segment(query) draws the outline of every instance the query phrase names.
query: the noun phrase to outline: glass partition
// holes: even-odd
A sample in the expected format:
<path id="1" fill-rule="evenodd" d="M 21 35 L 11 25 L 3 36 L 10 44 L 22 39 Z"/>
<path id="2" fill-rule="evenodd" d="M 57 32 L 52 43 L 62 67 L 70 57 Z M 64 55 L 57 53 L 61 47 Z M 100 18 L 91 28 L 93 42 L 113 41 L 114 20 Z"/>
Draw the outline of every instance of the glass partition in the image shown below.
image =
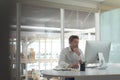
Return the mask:
<path id="1" fill-rule="evenodd" d="M 116 9 L 116 10 L 109 11 L 101 13 L 101 19 L 100 34 L 101 40 L 110 41 L 111 41 L 112 45 L 111 43 L 111 48 L 109 62 L 118 63 L 120 62 L 120 57 L 119 59 L 120 53 L 119 55 L 120 51 L 120 48 L 119 50 L 120 46 L 120 36 L 119 38 L 120 30 L 120 22 L 119 24 L 120 18 L 120 14 L 119 16 L 120 12 L 120 9 Z"/>
<path id="2" fill-rule="evenodd" d="M 55 68 L 58 64 L 59 55 L 61 50 L 61 44 L 62 46 L 61 39 L 61 33 L 63 29 L 64 29 L 64 32 L 62 33 L 64 36 L 64 41 L 65 47 L 69 46 L 68 41 L 69 36 L 74 34 L 79 36 L 80 38 L 80 44 L 79 46 L 82 50 L 84 53 L 85 45 L 85 41 L 88 40 L 95 40 L 95 18 L 94 13 L 90 12 L 85 12 L 73 10 L 64 10 L 64 14 L 62 14 L 64 18 L 63 22 L 64 24 L 64 28 L 63 28 L 60 27 L 60 14 L 61 9 L 55 8 L 50 8 L 46 7 L 36 6 L 25 4 L 21 4 L 20 13 L 19 18 L 20 16 L 20 22 L 19 20 L 20 28 L 20 41 L 17 43 L 20 43 L 20 47 L 19 56 L 16 56 L 20 58 L 20 76 L 22 80 L 27 79 L 25 80 L 29 80 L 33 79 L 33 73 L 34 71 L 38 71 L 39 76 L 42 70 L 47 70 Z M 10 42 L 11 54 L 11 59 L 13 59 L 12 63 L 14 63 L 10 66 L 15 69 L 17 62 L 14 60 L 16 59 L 15 55 L 17 46 L 16 47 L 17 39 L 17 34 L 15 33 L 18 33 L 16 29 L 17 29 L 16 24 L 17 19 L 15 16 L 13 19 L 13 22 L 11 26 L 12 28 Z M 17 71 L 15 70 L 12 72 Z M 17 72 L 13 73 L 16 74 L 16 73 Z"/>
<path id="3" fill-rule="evenodd" d="M 60 11 L 59 9 L 44 7 L 28 5 L 22 5 L 21 14 L 21 39 L 22 37 L 25 41 L 24 42 L 24 48 L 27 50 L 25 51 L 26 57 L 26 61 L 25 65 L 26 65 L 25 71 L 27 74 L 25 75 L 29 77 L 28 78 L 29 80 L 32 76 L 32 74 L 31 74 L 34 70 L 39 72 L 40 69 L 40 71 L 45 70 L 52 69 L 56 66 L 57 66 L 58 59 L 58 55 L 60 51 L 60 18 Z"/>
<path id="4" fill-rule="evenodd" d="M 86 12 L 74 10 L 65 10 L 65 21 L 64 23 L 65 27 L 64 25 L 65 29 L 65 33 L 64 31 L 65 37 L 64 35 L 65 39 L 65 47 L 68 47 L 69 45 L 68 39 L 70 35 L 78 35 L 80 39 L 79 44 L 80 49 L 84 52 L 85 48 L 85 44 L 86 40 L 95 40 L 95 17 L 94 13 L 90 12 Z"/>

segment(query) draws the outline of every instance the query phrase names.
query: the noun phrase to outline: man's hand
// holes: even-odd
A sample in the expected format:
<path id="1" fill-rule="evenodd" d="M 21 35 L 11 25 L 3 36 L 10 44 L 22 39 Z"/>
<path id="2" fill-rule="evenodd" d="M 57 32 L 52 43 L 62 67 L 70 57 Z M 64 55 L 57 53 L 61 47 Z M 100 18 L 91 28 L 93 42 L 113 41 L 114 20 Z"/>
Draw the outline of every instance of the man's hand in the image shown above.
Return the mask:
<path id="1" fill-rule="evenodd" d="M 80 53 L 79 48 L 74 48 L 73 51 L 74 52 L 79 56 L 80 56 Z"/>
<path id="2" fill-rule="evenodd" d="M 79 68 L 79 67 L 78 63 L 74 64 L 71 64 L 67 67 L 70 68 Z"/>

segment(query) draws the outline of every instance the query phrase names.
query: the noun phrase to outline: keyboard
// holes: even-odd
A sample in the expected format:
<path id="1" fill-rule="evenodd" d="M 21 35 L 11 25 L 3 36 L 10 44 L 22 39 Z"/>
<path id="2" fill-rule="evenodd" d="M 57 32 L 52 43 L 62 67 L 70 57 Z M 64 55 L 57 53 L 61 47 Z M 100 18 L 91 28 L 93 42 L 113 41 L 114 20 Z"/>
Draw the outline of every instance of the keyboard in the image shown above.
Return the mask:
<path id="1" fill-rule="evenodd" d="M 55 68 L 52 70 L 61 71 L 71 71 L 71 68 Z"/>

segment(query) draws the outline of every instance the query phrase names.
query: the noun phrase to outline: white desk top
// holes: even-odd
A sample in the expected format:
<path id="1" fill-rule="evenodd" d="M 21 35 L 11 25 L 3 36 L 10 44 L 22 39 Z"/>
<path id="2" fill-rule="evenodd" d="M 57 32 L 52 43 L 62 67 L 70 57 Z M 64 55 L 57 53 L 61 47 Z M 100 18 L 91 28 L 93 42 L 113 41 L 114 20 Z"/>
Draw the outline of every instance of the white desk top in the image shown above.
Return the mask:
<path id="1" fill-rule="evenodd" d="M 86 68 L 86 71 L 78 71 L 80 70 L 76 71 L 62 71 L 50 70 L 46 70 L 42 72 L 43 76 L 52 76 L 65 77 L 74 77 L 87 76 L 97 76 L 110 75 L 108 76 L 113 75 L 111 76 L 116 75 L 120 75 L 120 64 L 112 64 L 114 63 L 111 64 L 109 63 L 107 68 L 102 70 L 94 68 Z"/>

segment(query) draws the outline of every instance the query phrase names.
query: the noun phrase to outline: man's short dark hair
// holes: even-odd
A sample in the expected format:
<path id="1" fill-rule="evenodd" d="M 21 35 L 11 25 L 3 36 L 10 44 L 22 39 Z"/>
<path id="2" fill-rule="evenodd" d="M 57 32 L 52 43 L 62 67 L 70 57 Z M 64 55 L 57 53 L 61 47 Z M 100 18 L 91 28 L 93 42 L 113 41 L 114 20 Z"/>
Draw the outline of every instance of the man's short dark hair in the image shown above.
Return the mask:
<path id="1" fill-rule="evenodd" d="M 71 35 L 69 38 L 69 42 L 71 42 L 75 39 L 79 39 L 80 38 L 76 35 Z"/>

